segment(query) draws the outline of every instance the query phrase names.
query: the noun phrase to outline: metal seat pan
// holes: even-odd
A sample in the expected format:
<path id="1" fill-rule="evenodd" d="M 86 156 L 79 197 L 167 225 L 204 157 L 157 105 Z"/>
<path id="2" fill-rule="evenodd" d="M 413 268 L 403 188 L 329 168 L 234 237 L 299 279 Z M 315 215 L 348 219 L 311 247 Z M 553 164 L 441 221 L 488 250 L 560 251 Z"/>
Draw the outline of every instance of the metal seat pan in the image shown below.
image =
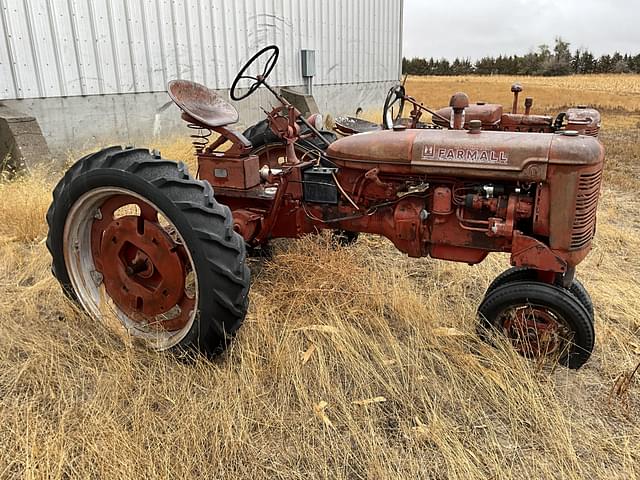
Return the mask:
<path id="1" fill-rule="evenodd" d="M 350 135 L 351 134 L 361 133 L 373 131 L 377 131 L 383 129 L 380 125 L 363 119 L 347 116 L 340 116 L 335 119 L 336 130 L 342 133 Z"/>
<path id="2" fill-rule="evenodd" d="M 203 85 L 187 80 L 174 80 L 168 83 L 168 94 L 177 106 L 190 117 L 205 126 L 213 128 L 225 126 L 233 124 L 237 122 L 239 118 L 237 110 L 222 98 L 214 91 Z"/>

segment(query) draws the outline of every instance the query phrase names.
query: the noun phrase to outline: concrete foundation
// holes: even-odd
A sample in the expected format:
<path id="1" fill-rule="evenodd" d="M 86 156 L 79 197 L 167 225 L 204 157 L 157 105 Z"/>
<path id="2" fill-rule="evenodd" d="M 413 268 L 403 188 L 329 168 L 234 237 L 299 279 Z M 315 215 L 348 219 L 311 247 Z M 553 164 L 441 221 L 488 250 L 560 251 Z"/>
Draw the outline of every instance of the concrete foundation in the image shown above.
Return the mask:
<path id="1" fill-rule="evenodd" d="M 0 103 L 0 173 L 9 174 L 32 167 L 38 164 L 51 162 L 51 156 L 41 130 L 37 121 L 33 116 L 26 115 Z"/>
<path id="2" fill-rule="evenodd" d="M 9 100 L 3 103 L 23 115 L 36 118 L 51 152 L 59 159 L 65 160 L 67 155 L 96 149 L 108 144 L 128 144 L 152 147 L 155 141 L 165 141 L 188 133 L 178 109 L 164 92 L 148 93 Z M 385 95 L 394 82 L 376 82 L 372 83 L 314 86 L 314 97 L 320 112 L 326 115 L 354 115 L 357 109 L 376 112 L 381 111 Z M 232 102 L 240 113 L 240 122 L 236 128 L 242 129 L 265 117 L 260 107 L 269 110 L 276 101 L 266 89 L 262 88 L 244 101 Z M 305 87 L 289 87 L 300 92 L 305 92 Z M 219 92 L 228 99 L 228 90 Z"/>

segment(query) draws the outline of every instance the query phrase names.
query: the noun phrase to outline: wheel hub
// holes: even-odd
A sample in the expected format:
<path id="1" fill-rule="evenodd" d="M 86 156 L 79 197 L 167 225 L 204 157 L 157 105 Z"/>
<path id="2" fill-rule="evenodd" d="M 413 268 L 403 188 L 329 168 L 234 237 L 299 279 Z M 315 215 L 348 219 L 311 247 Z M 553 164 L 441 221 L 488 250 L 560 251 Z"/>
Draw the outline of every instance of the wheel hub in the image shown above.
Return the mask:
<path id="1" fill-rule="evenodd" d="M 556 353 L 566 344 L 565 327 L 555 315 L 554 313 L 545 308 L 534 306 L 519 306 L 508 310 L 503 315 L 502 326 L 506 335 L 511 341 L 515 349 L 522 355 L 529 358 L 538 358 Z"/>
<path id="2" fill-rule="evenodd" d="M 93 258 L 97 270 L 102 276 L 105 290 L 117 306 L 140 326 L 149 329 L 177 330 L 185 326 L 195 306 L 195 299 L 188 296 L 185 290 L 189 264 L 183 246 L 175 242 L 166 230 L 159 224 L 157 211 L 149 205 L 134 197 L 118 196 L 107 200 L 101 208 L 101 215 L 96 217 L 92 226 L 91 239 Z M 128 215 L 115 218 L 115 211 L 125 205 L 135 205 L 140 209 L 140 215 Z"/>

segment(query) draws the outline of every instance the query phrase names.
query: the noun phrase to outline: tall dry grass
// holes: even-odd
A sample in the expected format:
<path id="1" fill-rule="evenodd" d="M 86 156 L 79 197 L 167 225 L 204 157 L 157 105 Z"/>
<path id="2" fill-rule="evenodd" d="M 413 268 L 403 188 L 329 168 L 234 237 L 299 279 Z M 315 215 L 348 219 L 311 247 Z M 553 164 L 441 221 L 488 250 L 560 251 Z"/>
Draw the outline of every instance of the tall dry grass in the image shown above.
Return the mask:
<path id="1" fill-rule="evenodd" d="M 640 74 L 618 75 L 603 75 L 579 75 L 564 77 L 509 76 L 505 75 L 485 76 L 449 76 L 445 77 L 415 76 L 408 78 L 406 85 L 409 94 L 433 106 L 448 105 L 451 94 L 457 91 L 464 91 L 469 95 L 472 102 L 483 101 L 503 104 L 510 108 L 513 97 L 509 87 L 516 82 L 523 84 L 524 90 L 521 94 L 522 102 L 526 96 L 534 97 L 534 108 L 550 111 L 569 105 L 586 104 L 605 110 L 613 110 L 638 113 L 640 109 Z"/>
<path id="2" fill-rule="evenodd" d="M 0 287 L 0 478 L 447 478 L 456 479 L 551 478 L 640 478 L 639 378 L 615 392 L 616 380 L 634 368 L 640 358 L 640 224 L 638 220 L 637 176 L 624 175 L 624 168 L 634 169 L 638 159 L 637 132 L 617 126 L 603 133 L 609 152 L 607 179 L 593 252 L 579 268 L 579 275 L 594 298 L 598 339 L 593 359 L 578 372 L 539 366 L 519 358 L 505 344 L 495 350 L 476 340 L 473 314 L 486 286 L 507 264 L 505 256 L 495 255 L 476 267 L 425 259 L 407 259 L 382 238 L 363 237 L 351 248 L 333 249 L 326 236 L 278 243 L 272 261 L 254 261 L 250 312 L 237 340 L 228 353 L 213 362 L 199 359 L 193 364 L 179 363 L 169 356 L 144 352 L 92 321 L 67 302 L 49 272 L 49 258 L 42 241 L 47 231 L 43 220 L 52 181 L 37 173 L 0 186 Z M 186 144 L 163 148 L 166 157 L 187 158 Z"/>

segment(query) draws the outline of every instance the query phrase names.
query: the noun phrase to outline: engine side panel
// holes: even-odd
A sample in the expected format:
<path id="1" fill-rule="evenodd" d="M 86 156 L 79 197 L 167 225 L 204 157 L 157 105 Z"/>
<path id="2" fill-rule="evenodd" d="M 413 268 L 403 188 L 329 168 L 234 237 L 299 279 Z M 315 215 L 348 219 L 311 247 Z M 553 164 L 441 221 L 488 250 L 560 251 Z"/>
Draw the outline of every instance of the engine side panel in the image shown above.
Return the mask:
<path id="1" fill-rule="evenodd" d="M 411 166 L 415 172 L 441 176 L 452 176 L 469 178 L 503 180 L 540 181 L 545 179 L 550 146 L 553 136 L 549 135 L 499 132 L 485 132 L 473 133 L 462 130 L 442 132 L 434 131 L 418 135 L 414 144 Z"/>

